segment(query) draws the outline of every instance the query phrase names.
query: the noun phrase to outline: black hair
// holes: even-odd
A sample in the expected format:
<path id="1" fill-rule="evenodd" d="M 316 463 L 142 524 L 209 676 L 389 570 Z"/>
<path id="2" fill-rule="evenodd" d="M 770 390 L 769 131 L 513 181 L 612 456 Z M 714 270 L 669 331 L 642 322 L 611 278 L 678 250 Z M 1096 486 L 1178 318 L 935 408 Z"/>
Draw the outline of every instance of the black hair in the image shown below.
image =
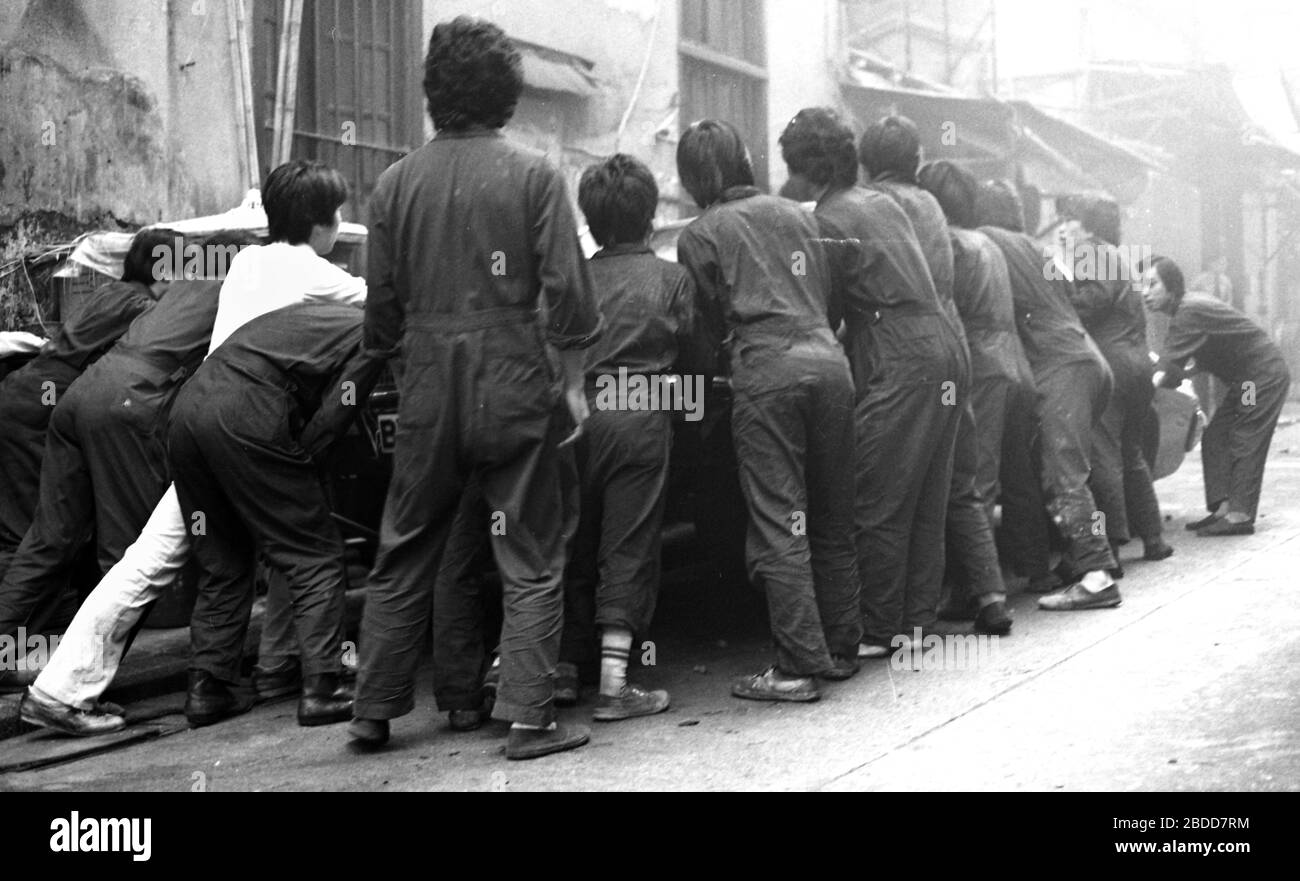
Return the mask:
<path id="1" fill-rule="evenodd" d="M 1180 268 L 1172 259 L 1161 256 L 1154 256 L 1143 264 L 1142 272 L 1151 267 L 1154 267 L 1163 286 L 1176 300 L 1181 300 L 1185 294 L 1185 283 L 1184 276 Z"/>
<path id="2" fill-rule="evenodd" d="M 941 206 L 950 225 L 965 228 L 972 228 L 978 225 L 977 210 L 979 183 L 971 173 L 950 160 L 936 160 L 926 164 L 919 170 L 918 179 L 920 186 L 932 194 Z"/>
<path id="3" fill-rule="evenodd" d="M 314 225 L 330 226 L 333 222 L 335 213 L 347 200 L 348 194 L 346 181 L 337 170 L 319 161 L 296 159 L 282 164 L 268 174 L 262 192 L 262 199 L 268 222 L 269 239 L 273 242 L 284 241 L 294 245 L 308 242 Z"/>
<path id="4" fill-rule="evenodd" d="M 1010 182 L 1001 180 L 992 180 L 986 182 L 980 187 L 976 201 L 976 213 L 979 225 L 998 227 L 1016 232 L 1024 232 L 1024 212 L 1019 194 Z"/>
<path id="5" fill-rule="evenodd" d="M 658 202 L 658 188 L 652 172 L 644 163 L 626 154 L 618 153 L 585 169 L 580 179 L 578 190 L 578 201 L 593 238 L 601 246 L 636 242 L 644 239 L 651 230 Z"/>
<path id="6" fill-rule="evenodd" d="M 429 114 L 436 130 L 458 131 L 473 127 L 502 128 L 512 117 L 524 86 L 522 57 L 518 49 L 501 28 L 487 21 L 462 15 L 433 27 L 425 60 L 423 85 Z"/>
<path id="7" fill-rule="evenodd" d="M 805 178 L 817 187 L 829 186 L 848 187 L 855 185 L 858 179 L 858 167 L 852 131 L 835 110 L 824 106 L 801 109 L 788 124 L 779 139 L 783 157 L 791 173 Z"/>
<path id="8" fill-rule="evenodd" d="M 1093 236 L 1113 246 L 1120 245 L 1121 225 L 1121 214 L 1118 204 L 1108 198 L 1100 197 L 1088 197 L 1078 207 L 1077 218 L 1085 230 Z"/>
<path id="9" fill-rule="evenodd" d="M 241 229 L 222 229 L 204 236 L 199 243 L 202 247 L 215 246 L 220 247 L 233 246 L 240 249 L 254 245 L 261 245 L 262 238 L 247 230 Z"/>
<path id="10" fill-rule="evenodd" d="M 754 185 L 754 176 L 750 154 L 738 130 L 726 121 L 706 119 L 692 124 L 680 138 L 676 154 L 678 175 L 682 185 L 702 209 L 717 201 L 725 190 L 735 186 Z"/>
<path id="11" fill-rule="evenodd" d="M 909 118 L 902 116 L 887 116 L 868 126 L 859 143 L 858 158 L 871 179 L 890 172 L 908 181 L 914 181 L 920 159 L 920 140 L 917 127 Z"/>
<path id="12" fill-rule="evenodd" d="M 183 256 L 184 240 L 180 233 L 168 229 L 149 228 L 138 231 L 132 239 L 125 257 L 121 282 L 136 282 L 147 285 L 163 279 L 154 270 L 160 259 L 154 254 L 157 248 L 180 248 Z M 164 265 L 170 268 L 173 264 L 173 260 L 166 260 Z"/>

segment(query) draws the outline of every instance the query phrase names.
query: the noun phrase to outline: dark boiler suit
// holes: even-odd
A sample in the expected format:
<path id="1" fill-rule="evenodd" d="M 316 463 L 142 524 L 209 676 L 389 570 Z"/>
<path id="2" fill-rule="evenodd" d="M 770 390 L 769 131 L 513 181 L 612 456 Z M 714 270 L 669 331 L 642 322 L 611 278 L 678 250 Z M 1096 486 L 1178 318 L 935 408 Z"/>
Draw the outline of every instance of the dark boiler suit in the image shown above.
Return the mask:
<path id="1" fill-rule="evenodd" d="M 595 663 L 600 630 L 617 627 L 644 636 L 653 617 L 659 589 L 661 533 L 673 436 L 672 400 L 662 400 L 671 388 L 661 380 L 675 372 L 702 392 L 704 365 L 690 356 L 696 351 L 695 291 L 685 268 L 657 258 L 645 244 L 619 244 L 603 248 L 590 259 L 593 288 L 606 327 L 602 338 L 586 352 L 586 385 L 591 416 L 574 452 L 581 486 L 577 529 L 571 545 L 565 579 L 565 627 L 560 660 L 590 668 Z M 654 402 L 617 394 L 623 377 L 645 377 L 659 389 L 659 410 L 649 409 Z M 704 406 L 701 397 L 693 397 L 695 407 Z"/>
<path id="2" fill-rule="evenodd" d="M 304 676 L 341 671 L 345 572 L 343 540 L 331 516 L 320 471 L 327 452 L 344 432 L 380 374 L 384 360 L 363 350 L 363 314 L 352 305 L 310 302 L 284 307 L 253 319 L 234 332 L 204 362 L 177 397 L 168 422 L 168 459 L 195 557 L 203 573 L 191 623 L 191 669 L 204 670 L 226 683 L 239 681 L 244 641 L 254 598 L 255 559 L 258 554 L 283 575 L 291 592 Z"/>
<path id="3" fill-rule="evenodd" d="M 950 233 L 954 256 L 954 297 L 966 334 L 972 362 L 972 378 L 968 410 L 963 413 L 954 460 L 954 473 L 948 525 L 948 570 L 958 591 L 967 589 L 976 596 L 1005 592 L 993 529 L 993 509 L 998 498 L 1003 439 L 1013 393 L 1033 389 L 1032 375 L 1016 330 L 1010 284 L 1005 260 L 995 244 L 978 231 L 952 227 Z M 982 521 L 975 509 L 977 505 L 984 511 Z"/>
<path id="4" fill-rule="evenodd" d="M 1127 543 L 1135 534 L 1149 544 L 1158 541 L 1162 534 L 1161 517 L 1150 468 L 1143 452 L 1144 429 L 1154 416 L 1153 366 L 1148 353 L 1145 307 L 1140 293 L 1132 286 L 1130 270 L 1117 248 L 1094 238 L 1075 251 L 1072 301 L 1080 320 L 1108 362 L 1114 381 L 1113 394 L 1093 433 L 1090 486 L 1099 509 L 1105 516 L 1105 530 L 1112 545 Z"/>
<path id="5" fill-rule="evenodd" d="M 135 319 L 116 345 L 70 386 L 52 414 L 42 470 L 40 497 L 33 522 L 0 587 L 0 634 L 25 623 L 32 630 L 48 612 L 46 602 L 57 592 L 81 545 L 93 529 L 97 537 L 100 570 L 108 571 L 137 538 L 170 481 L 165 462 L 165 419 L 176 392 L 205 356 L 215 318 L 220 281 L 173 281 L 156 304 Z"/>
<path id="6" fill-rule="evenodd" d="M 970 367 L 963 343 L 936 292 L 920 247 L 904 209 L 883 193 L 856 187 L 831 191 L 817 204 L 816 215 L 836 268 L 837 296 L 842 300 L 847 328 L 846 343 L 856 391 L 856 538 L 865 642 L 888 647 L 895 635 L 933 627 L 942 586 L 944 533 L 960 398 L 964 396 Z"/>
<path id="7" fill-rule="evenodd" d="M 726 346 L 733 392 L 731 422 L 741 487 L 748 510 L 746 557 L 751 582 L 767 599 L 778 669 L 788 675 L 812 676 L 833 669 L 832 655 L 855 657 L 861 633 L 858 574 L 853 537 L 853 485 L 841 473 L 854 450 L 853 389 L 848 363 L 830 328 L 830 269 L 815 219 L 795 203 L 745 187 L 731 187 L 680 234 L 677 256 L 696 284 L 705 335 L 713 344 Z"/>
<path id="8" fill-rule="evenodd" d="M 1006 258 L 1019 335 L 1034 376 L 1040 437 L 1040 481 L 1048 513 L 1066 545 L 1069 563 L 1075 573 L 1115 569 L 1115 562 L 1088 485 L 1092 432 L 1110 398 L 1113 379 L 1108 365 L 1082 325 L 1070 301 L 1069 283 L 1049 266 L 1050 258 L 1039 244 L 1025 234 L 994 227 L 983 227 L 979 230 L 995 242 Z"/>
<path id="9" fill-rule="evenodd" d="M 1230 511 L 1256 517 L 1268 449 L 1290 385 L 1290 373 L 1282 353 L 1260 326 L 1231 306 L 1209 296 L 1189 293 L 1180 301 L 1171 321 L 1158 369 L 1166 372 L 1163 385 L 1176 388 L 1193 358 L 1196 370 L 1217 377 L 1227 386 L 1226 393 L 1201 439 L 1207 510 L 1214 511 L 1226 500 Z"/>
<path id="10" fill-rule="evenodd" d="M 0 381 L 0 502 L 0 580 L 4 577 L 10 561 L 30 525 L 39 497 L 40 473 L 48 424 L 57 401 L 78 376 L 112 347 L 134 319 L 155 302 L 149 288 L 141 283 L 116 281 L 102 285 L 86 296 L 77 317 L 63 324 L 35 357 Z"/>
<path id="11" fill-rule="evenodd" d="M 541 154 L 512 144 L 496 131 L 445 132 L 385 170 L 371 201 L 366 328 L 368 345 L 377 350 L 401 348 L 400 407 L 393 470 L 363 617 L 355 713 L 359 719 L 391 719 L 414 707 L 414 679 L 430 616 L 433 588 L 462 490 L 472 476 L 477 478 L 489 511 L 500 514 L 503 528 L 492 533 L 493 552 L 503 581 L 504 622 L 501 639 L 501 679 L 494 716 L 523 724 L 545 725 L 554 720 L 553 683 L 562 629 L 565 548 L 558 444 L 567 428 L 557 415 L 558 381 L 546 352 L 546 339 L 559 350 L 588 347 L 599 334 L 601 324 L 562 176 Z M 543 297 L 547 306 L 545 331 L 538 310 Z"/>

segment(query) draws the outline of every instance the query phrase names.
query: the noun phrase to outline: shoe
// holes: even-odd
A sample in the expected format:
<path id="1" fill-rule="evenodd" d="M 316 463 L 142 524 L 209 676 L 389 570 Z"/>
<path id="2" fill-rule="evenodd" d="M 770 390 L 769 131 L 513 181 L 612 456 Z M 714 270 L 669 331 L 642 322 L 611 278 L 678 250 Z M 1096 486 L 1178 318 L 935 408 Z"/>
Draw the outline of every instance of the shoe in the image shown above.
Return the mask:
<path id="1" fill-rule="evenodd" d="M 857 654 L 857 659 L 878 659 L 888 657 L 892 654 L 892 649 L 882 646 L 876 644 L 863 642 L 859 646 Z"/>
<path id="2" fill-rule="evenodd" d="M 219 680 L 206 670 L 190 670 L 189 683 L 184 712 L 192 727 L 200 727 L 213 724 L 227 718 L 247 712 L 253 705 L 254 701 L 250 695 L 232 690 L 229 685 Z"/>
<path id="3" fill-rule="evenodd" d="M 832 654 L 833 667 L 819 674 L 821 678 L 830 681 L 845 681 L 851 678 L 859 671 L 859 665 L 856 657 L 850 657 Z"/>
<path id="4" fill-rule="evenodd" d="M 645 691 L 629 683 L 624 685 L 618 695 L 599 694 L 593 716 L 595 721 L 615 721 L 642 716 L 652 715 L 665 711 L 669 706 L 670 701 L 668 693 L 663 690 Z"/>
<path id="5" fill-rule="evenodd" d="M 1148 545 L 1144 552 L 1143 559 L 1147 561 L 1160 561 L 1171 557 L 1174 553 L 1174 548 L 1161 540 L 1158 544 Z"/>
<path id="6" fill-rule="evenodd" d="M 1245 536 L 1254 534 L 1255 530 L 1253 520 L 1238 522 L 1231 521 L 1226 518 L 1222 518 L 1196 532 L 1199 537 Z"/>
<path id="7" fill-rule="evenodd" d="M 448 712 L 449 726 L 453 731 L 462 732 L 474 731 L 482 727 L 487 716 L 479 709 L 456 709 Z"/>
<path id="8" fill-rule="evenodd" d="M 267 701 L 291 695 L 300 694 L 303 688 L 303 681 L 300 661 L 295 658 L 282 665 L 267 671 L 259 666 L 253 671 L 253 684 L 259 701 Z"/>
<path id="9" fill-rule="evenodd" d="M 0 695 L 9 694 L 23 694 L 35 681 L 41 671 L 26 669 L 0 671 Z"/>
<path id="10" fill-rule="evenodd" d="M 1006 636 L 1010 633 L 1013 621 L 1007 610 L 1004 602 L 997 601 L 980 608 L 975 618 L 972 629 L 975 634 Z"/>
<path id="11" fill-rule="evenodd" d="M 1026 586 L 1027 591 L 1033 593 L 1049 593 L 1058 589 L 1065 583 L 1056 573 L 1051 572 L 1030 577 Z"/>
<path id="12" fill-rule="evenodd" d="M 126 721 L 122 715 L 105 712 L 101 703 L 91 710 L 85 710 L 37 695 L 33 690 L 27 689 L 20 704 L 20 718 L 27 723 L 75 736 L 88 737 L 116 732 L 126 728 Z"/>
<path id="13" fill-rule="evenodd" d="M 563 663 L 557 666 L 557 672 L 554 689 L 554 701 L 557 706 L 564 707 L 571 707 L 577 705 L 580 699 L 580 684 L 576 668 L 572 665 Z"/>
<path id="14" fill-rule="evenodd" d="M 527 760 L 579 747 L 589 742 L 590 730 L 586 726 L 575 726 L 557 725 L 552 729 L 528 729 L 512 727 L 509 733 L 506 749 L 506 758 L 512 760 Z"/>
<path id="15" fill-rule="evenodd" d="M 1098 592 L 1091 592 L 1076 582 L 1063 590 L 1041 597 L 1038 601 L 1038 608 L 1049 611 L 1070 611 L 1118 607 L 1122 601 L 1117 585 L 1113 584 Z"/>
<path id="16" fill-rule="evenodd" d="M 1209 526 L 1218 520 L 1222 519 L 1219 515 L 1212 513 L 1210 515 L 1200 520 L 1188 523 L 1184 526 L 1186 530 L 1196 532 Z"/>
<path id="17" fill-rule="evenodd" d="M 978 601 L 975 597 L 969 596 L 963 600 L 955 602 L 951 600 L 941 605 L 937 611 L 937 616 L 940 620 L 951 621 L 966 621 L 974 619 L 979 611 Z"/>
<path id="18" fill-rule="evenodd" d="M 359 718 L 354 718 L 349 726 L 348 731 L 355 745 L 363 749 L 372 749 L 381 747 L 388 742 L 390 735 L 390 725 L 388 720 L 375 720 Z"/>
<path id="19" fill-rule="evenodd" d="M 734 681 L 732 687 L 732 694 L 737 697 L 755 700 L 804 702 L 816 701 L 820 697 L 815 678 L 808 676 L 800 676 L 788 677 L 780 674 L 773 665 L 760 673 L 740 678 Z"/>
<path id="20" fill-rule="evenodd" d="M 338 673 L 304 676 L 301 696 L 298 705 L 297 718 L 300 726 L 311 727 L 345 722 L 353 717 L 353 692 L 351 688 L 342 684 Z"/>

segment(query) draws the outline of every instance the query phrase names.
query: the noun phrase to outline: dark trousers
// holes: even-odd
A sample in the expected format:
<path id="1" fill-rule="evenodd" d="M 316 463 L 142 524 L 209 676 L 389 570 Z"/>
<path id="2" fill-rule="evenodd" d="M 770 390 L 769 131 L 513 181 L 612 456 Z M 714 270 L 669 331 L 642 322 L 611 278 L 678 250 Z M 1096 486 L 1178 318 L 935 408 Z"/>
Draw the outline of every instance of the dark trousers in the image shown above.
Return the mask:
<path id="1" fill-rule="evenodd" d="M 968 403 L 960 411 L 955 442 L 945 530 L 946 573 L 958 597 L 969 594 L 977 597 L 1005 592 L 994 535 L 989 517 L 989 509 L 977 485 L 980 468 L 981 442 L 973 405 Z"/>
<path id="2" fill-rule="evenodd" d="M 1100 358 L 1090 361 L 1078 361 L 1049 368 L 1034 376 L 1040 396 L 1038 412 L 1041 434 L 1042 482 L 1048 513 L 1065 543 L 1069 567 L 1077 574 L 1115 568 L 1115 563 L 1107 538 L 1104 519 L 1098 510 L 1088 484 L 1091 467 L 1090 456 L 1094 428 L 1109 400 L 1112 384 L 1111 372 Z"/>
<path id="3" fill-rule="evenodd" d="M 286 418 L 285 392 L 278 389 L 265 393 L 251 385 L 212 392 L 240 395 L 240 420 L 233 424 L 227 412 L 216 418 L 206 418 L 207 395 L 186 395 L 178 404 L 169 431 L 169 456 L 179 500 L 201 572 L 191 625 L 192 669 L 205 671 L 226 682 L 238 681 L 255 588 L 254 577 L 258 552 L 286 581 L 290 589 L 303 673 L 309 676 L 340 672 L 342 668 L 343 615 L 346 580 L 343 539 L 332 519 L 317 466 L 289 434 Z"/>
<path id="4" fill-rule="evenodd" d="M 1163 532 L 1159 506 L 1154 489 L 1151 471 L 1143 450 L 1145 427 L 1153 412 L 1154 390 L 1148 370 L 1146 377 L 1138 374 L 1123 380 L 1117 375 L 1115 392 L 1095 428 L 1092 442 L 1090 487 L 1099 510 L 1105 515 L 1105 529 L 1111 544 L 1124 544 L 1136 535 L 1148 544 L 1158 542 Z"/>
<path id="5" fill-rule="evenodd" d="M 93 533 L 97 538 L 99 567 L 104 572 L 117 562 L 139 534 L 168 484 L 158 413 L 147 395 L 135 395 L 107 374 L 86 374 L 67 389 L 51 416 L 40 474 L 39 497 L 31 523 L 0 585 L 0 633 L 12 633 L 24 625 L 29 630 L 41 630 L 53 616 L 82 546 Z"/>
<path id="6" fill-rule="evenodd" d="M 433 625 L 434 691 L 437 708 L 443 711 L 478 709 L 484 702 L 483 682 L 501 631 L 501 593 L 498 582 L 490 576 L 492 560 L 491 534 L 493 519 L 477 481 L 471 481 L 461 496 L 444 552 L 434 589 L 432 617 Z"/>
<path id="7" fill-rule="evenodd" d="M 1032 578 L 1047 575 L 1051 569 L 1050 560 L 1053 532 L 1047 513 L 1042 481 L 1041 434 L 1038 419 L 1039 395 L 1033 388 L 1013 387 L 1010 393 L 1002 447 L 1002 459 L 999 471 L 1001 519 L 996 535 L 1000 559 L 1019 575 Z"/>
<path id="8" fill-rule="evenodd" d="M 732 428 L 741 485 L 749 515 L 746 557 L 752 585 L 766 594 L 778 669 L 790 675 L 813 675 L 832 669 L 832 654 L 855 657 L 861 632 L 858 607 L 859 587 L 853 539 L 853 485 L 843 472 L 854 448 L 853 387 L 846 360 L 830 332 L 809 331 L 807 335 L 750 338 L 734 344 L 731 356 L 733 391 Z"/>
<path id="9" fill-rule="evenodd" d="M 565 626 L 560 658 L 564 661 L 589 667 L 595 657 L 599 630 L 620 628 L 644 635 L 653 617 L 659 589 L 661 535 L 673 427 L 669 413 L 656 411 L 593 411 L 584 437 L 577 446 L 576 459 L 581 485 L 580 514 L 566 569 L 565 598 Z"/>
<path id="10" fill-rule="evenodd" d="M 488 510 L 504 527 L 490 532 L 494 556 L 502 579 L 504 616 L 501 638 L 501 677 L 494 717 L 540 726 L 554 721 L 553 690 L 563 617 L 564 518 L 558 444 L 566 426 L 556 417 L 557 390 L 533 316 L 509 326 L 457 332 L 449 319 L 425 324 L 409 315 L 394 467 L 382 522 L 378 555 L 370 577 L 362 625 L 355 713 L 361 719 L 392 719 L 408 712 L 414 707 L 414 680 L 424 639 L 429 627 L 434 587 L 462 492 L 470 477 L 478 478 Z"/>
<path id="11" fill-rule="evenodd" d="M 1001 492 L 1001 468 L 1004 438 L 1016 389 L 1012 380 L 1001 375 L 974 380 L 970 395 L 975 423 L 976 455 L 975 487 L 985 505 L 990 525 L 994 522 L 993 513 Z"/>
<path id="12" fill-rule="evenodd" d="M 861 605 L 866 642 L 888 647 L 896 634 L 912 635 L 914 628 L 930 629 L 935 625 L 944 569 L 944 540 L 956 438 L 962 407 L 943 403 L 947 384 L 937 380 L 868 388 L 859 398 L 856 411 L 858 437 L 856 517 L 859 567 L 862 577 Z"/>
<path id="13" fill-rule="evenodd" d="M 1257 513 L 1268 449 L 1290 385 L 1290 378 L 1284 366 L 1260 376 L 1253 389 L 1243 388 L 1241 384 L 1227 384 L 1228 390 L 1203 434 L 1201 442 L 1207 509 L 1213 511 L 1226 500 L 1230 511 L 1243 514 L 1253 519 Z"/>

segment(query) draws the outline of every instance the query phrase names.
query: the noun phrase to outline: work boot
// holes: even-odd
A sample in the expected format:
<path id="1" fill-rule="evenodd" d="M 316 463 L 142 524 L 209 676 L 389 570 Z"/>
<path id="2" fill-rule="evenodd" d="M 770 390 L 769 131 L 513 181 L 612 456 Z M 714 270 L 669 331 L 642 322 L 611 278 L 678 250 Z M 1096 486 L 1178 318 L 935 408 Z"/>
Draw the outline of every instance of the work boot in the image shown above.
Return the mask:
<path id="1" fill-rule="evenodd" d="M 24 722 L 75 736 L 87 737 L 116 732 L 126 728 L 126 722 L 119 709 L 113 705 L 97 704 L 92 710 L 84 710 L 41 695 L 29 688 L 23 696 L 20 706 L 20 717 Z M 117 713 L 106 712 L 106 705 L 118 709 Z"/>
<path id="2" fill-rule="evenodd" d="M 235 690 L 206 670 L 191 670 L 184 712 L 192 727 L 203 727 L 246 712 L 252 707 L 254 702 L 251 696 Z"/>
<path id="3" fill-rule="evenodd" d="M 554 728 L 532 729 L 512 727 L 509 733 L 506 748 L 506 758 L 512 760 L 522 760 L 535 758 L 579 747 L 589 742 L 590 731 L 587 727 L 578 725 L 568 726 L 556 724 Z"/>
<path id="4" fill-rule="evenodd" d="M 663 690 L 645 691 L 627 682 L 617 695 L 599 694 L 593 716 L 595 721 L 614 721 L 660 713 L 668 709 L 670 700 L 668 693 Z"/>
<path id="5" fill-rule="evenodd" d="M 352 718 L 353 700 L 353 693 L 352 689 L 340 683 L 340 676 L 336 672 L 304 677 L 301 697 L 299 703 L 297 715 L 299 725 L 306 727 L 318 726 L 345 722 Z"/>
<path id="6" fill-rule="evenodd" d="M 816 701 L 820 697 L 815 678 L 808 676 L 790 676 L 782 673 L 773 666 L 760 673 L 736 679 L 733 683 L 732 694 L 737 697 L 755 700 L 804 702 Z"/>
<path id="7" fill-rule="evenodd" d="M 359 718 L 354 718 L 350 725 L 348 730 L 355 746 L 362 749 L 375 749 L 383 746 L 389 740 L 390 732 L 390 725 L 388 720 L 375 720 Z"/>

